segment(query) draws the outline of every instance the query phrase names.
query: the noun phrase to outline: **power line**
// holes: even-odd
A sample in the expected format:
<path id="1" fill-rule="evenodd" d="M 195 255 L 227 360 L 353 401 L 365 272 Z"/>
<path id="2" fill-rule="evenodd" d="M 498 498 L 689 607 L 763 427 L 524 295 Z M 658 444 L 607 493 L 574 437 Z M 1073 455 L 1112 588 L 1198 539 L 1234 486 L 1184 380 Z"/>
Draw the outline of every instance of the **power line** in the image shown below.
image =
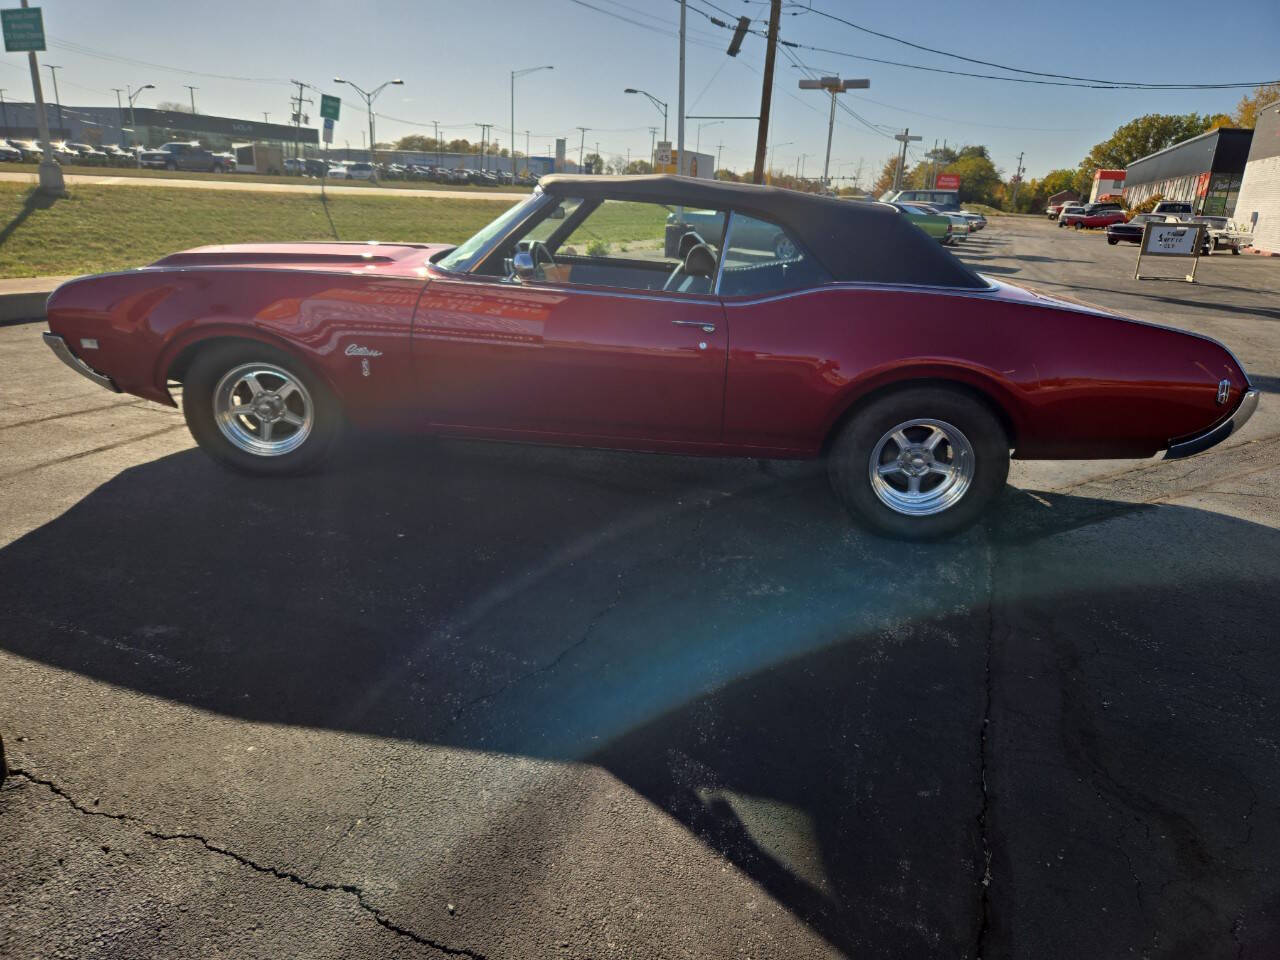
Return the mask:
<path id="1" fill-rule="evenodd" d="M 287 78 L 260 78 L 221 74 L 180 68 L 110 53 L 76 42 L 50 38 L 49 44 L 60 49 L 81 55 L 112 62 L 122 63 L 182 74 L 217 79 L 241 82 L 279 85 L 291 83 Z"/>
<path id="2" fill-rule="evenodd" d="M 1107 80 L 1026 69 L 970 57 L 917 43 L 867 27 L 810 5 L 807 11 L 848 26 L 861 32 L 923 51 L 978 65 L 1034 76 L 1079 81 L 1113 87 L 1144 89 L 1221 89 L 1239 87 L 1254 87 L 1278 81 L 1260 81 L 1244 83 L 1192 84 L 1168 84 Z"/>

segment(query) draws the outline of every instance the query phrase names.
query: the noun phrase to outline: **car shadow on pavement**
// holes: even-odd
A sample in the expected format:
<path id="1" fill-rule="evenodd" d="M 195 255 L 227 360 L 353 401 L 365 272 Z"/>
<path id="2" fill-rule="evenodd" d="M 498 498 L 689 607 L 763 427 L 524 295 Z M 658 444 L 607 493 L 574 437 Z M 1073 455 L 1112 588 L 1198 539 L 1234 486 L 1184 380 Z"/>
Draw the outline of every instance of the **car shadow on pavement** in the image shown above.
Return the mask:
<path id="1" fill-rule="evenodd" d="M 1276 731 L 1280 723 L 1276 530 L 1208 511 L 1009 490 L 988 525 L 947 543 L 918 545 L 875 539 L 852 526 L 829 495 L 819 464 L 710 460 L 446 441 L 414 443 L 375 438 L 353 445 L 327 475 L 267 482 L 224 473 L 192 450 L 126 470 L 56 519 L 0 550 L 0 645 L 12 654 L 226 716 L 601 765 L 698 836 L 844 953 L 888 957 L 1006 955 L 1106 957 L 1159 944 L 1171 955 L 1219 956 L 1227 944 L 1276 944 L 1280 849 Z"/>

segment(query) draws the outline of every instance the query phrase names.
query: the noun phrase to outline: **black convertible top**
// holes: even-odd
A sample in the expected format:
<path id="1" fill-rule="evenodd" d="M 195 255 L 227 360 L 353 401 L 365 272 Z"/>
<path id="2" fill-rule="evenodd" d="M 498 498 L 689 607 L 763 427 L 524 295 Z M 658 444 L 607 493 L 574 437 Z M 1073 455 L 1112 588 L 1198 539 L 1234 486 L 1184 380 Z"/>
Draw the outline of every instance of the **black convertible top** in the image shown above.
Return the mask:
<path id="1" fill-rule="evenodd" d="M 543 191 L 554 196 L 651 202 L 736 211 L 771 221 L 787 229 L 828 271 L 835 280 L 895 284 L 919 284 L 982 289 L 988 284 L 911 222 L 909 218 L 888 204 L 833 199 L 776 187 L 669 175 L 615 176 L 549 175 L 538 181 Z"/>

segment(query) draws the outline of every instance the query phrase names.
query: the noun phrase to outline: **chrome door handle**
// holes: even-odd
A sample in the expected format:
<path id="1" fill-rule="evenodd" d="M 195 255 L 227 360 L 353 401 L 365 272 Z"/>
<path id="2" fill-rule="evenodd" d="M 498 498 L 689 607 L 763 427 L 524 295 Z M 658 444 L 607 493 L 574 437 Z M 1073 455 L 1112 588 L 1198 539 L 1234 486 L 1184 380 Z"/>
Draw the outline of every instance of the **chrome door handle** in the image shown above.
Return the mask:
<path id="1" fill-rule="evenodd" d="M 698 327 L 704 332 L 709 333 L 714 333 L 716 328 L 714 324 L 710 324 L 699 321 L 683 320 L 673 320 L 672 323 L 676 325 Z"/>

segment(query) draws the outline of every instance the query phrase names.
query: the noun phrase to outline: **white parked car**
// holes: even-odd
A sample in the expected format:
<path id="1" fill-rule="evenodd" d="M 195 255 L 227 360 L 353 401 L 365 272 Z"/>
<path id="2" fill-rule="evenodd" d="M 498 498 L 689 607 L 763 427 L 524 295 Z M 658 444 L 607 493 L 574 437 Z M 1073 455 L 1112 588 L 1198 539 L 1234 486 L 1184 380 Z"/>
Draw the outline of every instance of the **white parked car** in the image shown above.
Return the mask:
<path id="1" fill-rule="evenodd" d="M 1086 212 L 1083 204 L 1076 203 L 1074 204 L 1065 204 L 1061 209 L 1056 219 L 1059 227 L 1064 226 L 1066 217 L 1074 215 L 1082 215 Z"/>
<path id="2" fill-rule="evenodd" d="M 372 164 L 367 162 L 354 162 L 347 165 L 345 169 L 345 178 L 355 180 L 368 180 L 373 177 L 374 169 Z"/>
<path id="3" fill-rule="evenodd" d="M 346 179 L 348 167 L 343 163 L 337 162 L 329 165 L 326 176 L 329 178 Z"/>

